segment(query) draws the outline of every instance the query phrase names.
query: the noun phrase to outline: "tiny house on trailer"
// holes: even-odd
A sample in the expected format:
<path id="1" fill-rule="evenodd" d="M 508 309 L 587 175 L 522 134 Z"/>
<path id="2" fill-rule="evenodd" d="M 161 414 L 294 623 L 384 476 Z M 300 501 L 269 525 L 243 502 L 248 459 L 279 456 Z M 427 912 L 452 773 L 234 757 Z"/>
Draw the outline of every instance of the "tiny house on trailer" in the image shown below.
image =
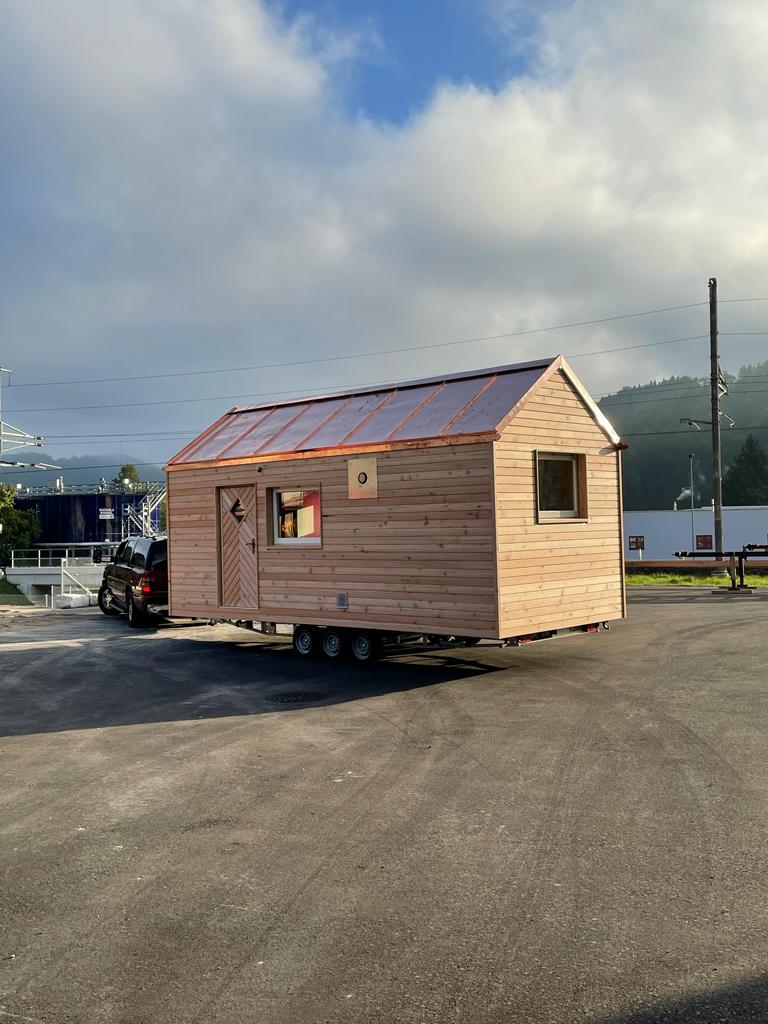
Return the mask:
<path id="1" fill-rule="evenodd" d="M 546 360 L 229 410 L 167 464 L 170 614 L 232 621 L 272 634 L 280 624 L 293 626 L 294 648 L 305 656 L 321 650 L 332 658 L 348 648 L 359 661 L 371 659 L 382 643 L 407 635 L 473 643 L 482 638 L 512 644 L 574 630 L 590 631 L 625 614 L 622 535 L 620 439 L 561 356 Z"/>

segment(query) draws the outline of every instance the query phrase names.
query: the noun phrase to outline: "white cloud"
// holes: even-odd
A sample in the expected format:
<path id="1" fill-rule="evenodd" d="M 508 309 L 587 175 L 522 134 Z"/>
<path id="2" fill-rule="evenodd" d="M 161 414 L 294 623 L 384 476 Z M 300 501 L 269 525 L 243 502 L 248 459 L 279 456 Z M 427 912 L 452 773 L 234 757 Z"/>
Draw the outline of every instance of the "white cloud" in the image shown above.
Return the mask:
<path id="1" fill-rule="evenodd" d="M 768 89 L 768 10 L 760 0 L 675 6 L 660 0 L 579 0 L 548 5 L 536 21 L 527 5 L 494 0 L 497 20 L 535 46 L 534 71 L 494 92 L 470 84 L 442 85 L 425 109 L 398 128 L 346 115 L 337 97 L 339 64 L 365 52 L 376 34 L 340 36 L 307 19 L 289 25 L 256 0 L 74 1 L 63 8 L 52 0 L 0 0 L 4 27 L 0 76 L 0 129 L 14 146 L 0 174 L 7 223 L 0 244 L 0 351 L 19 381 L 140 371 L 239 365 L 454 340 L 706 298 L 706 277 L 719 274 L 724 295 L 762 294 L 768 233 L 764 214 L 768 152 L 764 97 Z M 179 381 L 175 397 L 339 385 L 502 362 L 560 350 L 568 353 L 707 332 L 704 310 L 521 339 L 288 370 Z M 665 373 L 708 370 L 704 348 L 686 344 L 576 362 L 580 375 L 596 390 Z M 37 430 L 131 429 L 129 414 L 42 414 L 18 416 Z M 15 391 L 15 407 L 80 404 L 100 399 L 94 390 Z M 152 423 L 191 425 L 207 422 L 226 401 L 203 406 L 176 406 Z M 742 329 L 764 323 L 768 310 L 730 307 L 727 322 Z M 762 357 L 757 344 L 744 342 L 723 360 L 730 366 Z M 168 386 L 148 383 L 142 397 L 163 398 Z"/>

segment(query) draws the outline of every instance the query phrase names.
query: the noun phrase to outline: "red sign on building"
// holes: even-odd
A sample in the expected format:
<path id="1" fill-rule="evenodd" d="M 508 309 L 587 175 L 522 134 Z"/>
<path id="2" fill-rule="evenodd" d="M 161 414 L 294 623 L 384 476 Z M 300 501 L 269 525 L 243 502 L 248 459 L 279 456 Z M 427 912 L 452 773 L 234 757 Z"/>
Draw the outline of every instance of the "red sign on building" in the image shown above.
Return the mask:
<path id="1" fill-rule="evenodd" d="M 703 534 L 701 535 L 696 535 L 696 550 L 711 550 L 713 546 L 713 535 L 707 534 Z"/>

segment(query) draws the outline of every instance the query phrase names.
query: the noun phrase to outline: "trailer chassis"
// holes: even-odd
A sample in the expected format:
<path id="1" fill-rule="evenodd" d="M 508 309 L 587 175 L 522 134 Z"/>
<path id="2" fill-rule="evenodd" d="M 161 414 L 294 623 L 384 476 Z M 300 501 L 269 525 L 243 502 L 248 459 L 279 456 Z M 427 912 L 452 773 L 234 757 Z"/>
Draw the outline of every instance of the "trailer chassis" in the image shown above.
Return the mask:
<path id="1" fill-rule="evenodd" d="M 476 647 L 502 649 L 518 648 L 530 644 L 577 634 L 594 633 L 612 628 L 608 621 L 588 623 L 559 629 L 522 634 L 501 639 L 489 639 L 460 635 L 405 632 L 401 633 L 374 629 L 321 626 L 303 623 L 297 625 L 246 619 L 211 619 L 210 624 L 228 624 L 267 636 L 291 636 L 294 650 L 300 657 L 309 658 L 321 655 L 332 660 L 347 656 L 361 664 L 369 664 L 388 654 L 448 650 Z"/>

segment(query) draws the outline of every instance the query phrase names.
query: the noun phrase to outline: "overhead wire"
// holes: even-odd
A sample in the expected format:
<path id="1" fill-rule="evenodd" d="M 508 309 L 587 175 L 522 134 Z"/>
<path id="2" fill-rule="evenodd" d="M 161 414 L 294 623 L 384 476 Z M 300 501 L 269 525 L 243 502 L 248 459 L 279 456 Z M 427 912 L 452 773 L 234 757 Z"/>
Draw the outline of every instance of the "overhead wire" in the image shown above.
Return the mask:
<path id="1" fill-rule="evenodd" d="M 168 399 L 140 402 L 94 404 L 62 407 L 39 407 L 16 409 L 13 413 L 27 413 L 73 411 L 80 411 L 92 409 L 155 406 L 161 405 L 184 404 L 212 401 L 234 401 L 283 395 L 296 395 L 301 396 L 308 393 L 308 387 L 265 392 L 220 396 L 210 396 L 182 399 Z M 698 335 L 657 341 L 612 349 L 593 350 L 589 352 L 567 355 L 568 360 L 582 357 L 679 343 L 706 338 L 708 335 Z M 390 380 L 366 382 L 345 386 L 344 390 L 352 390 L 360 387 L 393 386 L 409 383 L 409 379 L 394 381 Z"/>
<path id="2" fill-rule="evenodd" d="M 612 315 L 595 319 L 536 328 L 530 328 L 471 338 L 423 345 L 401 347 L 368 352 L 359 352 L 301 360 L 256 364 L 242 367 L 218 368 L 145 375 L 21 383 L 14 383 L 12 387 L 39 387 L 99 383 L 110 383 L 234 372 L 241 372 L 260 369 L 283 368 L 406 352 L 420 351 L 503 339 L 575 328 L 681 310 L 708 305 L 704 301 L 693 303 L 657 308 L 630 313 Z"/>

